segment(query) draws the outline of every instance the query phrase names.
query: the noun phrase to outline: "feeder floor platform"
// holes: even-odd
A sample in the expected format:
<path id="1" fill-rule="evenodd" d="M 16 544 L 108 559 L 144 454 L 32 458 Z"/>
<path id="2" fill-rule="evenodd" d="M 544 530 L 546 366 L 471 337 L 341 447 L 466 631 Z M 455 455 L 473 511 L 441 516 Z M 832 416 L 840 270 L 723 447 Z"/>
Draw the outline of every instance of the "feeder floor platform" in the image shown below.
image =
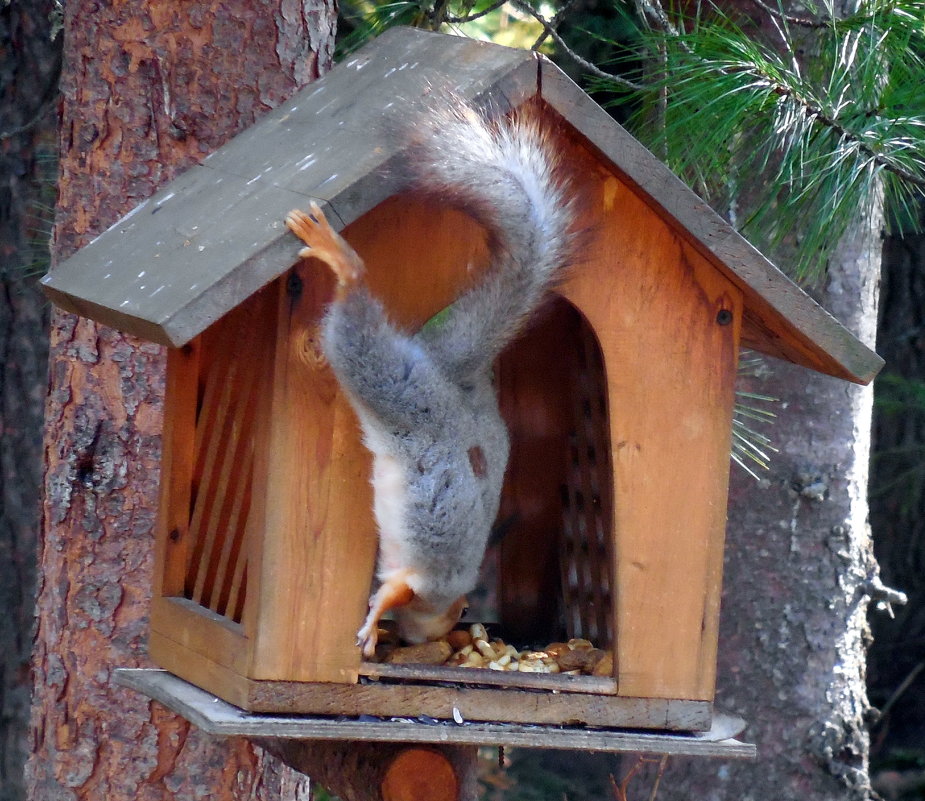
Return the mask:
<path id="1" fill-rule="evenodd" d="M 587 727 L 578 727 L 412 719 L 340 718 L 313 716 L 249 713 L 228 703 L 164 670 L 156 669 L 116 669 L 114 681 L 163 704 L 207 733 L 222 736 L 336 741 L 397 742 L 547 748 L 610 752 L 635 752 L 675 755 L 755 759 L 756 746 L 735 739 L 745 726 L 741 719 L 721 713 L 714 714 L 712 727 L 708 732 L 691 733 L 635 731 Z"/>

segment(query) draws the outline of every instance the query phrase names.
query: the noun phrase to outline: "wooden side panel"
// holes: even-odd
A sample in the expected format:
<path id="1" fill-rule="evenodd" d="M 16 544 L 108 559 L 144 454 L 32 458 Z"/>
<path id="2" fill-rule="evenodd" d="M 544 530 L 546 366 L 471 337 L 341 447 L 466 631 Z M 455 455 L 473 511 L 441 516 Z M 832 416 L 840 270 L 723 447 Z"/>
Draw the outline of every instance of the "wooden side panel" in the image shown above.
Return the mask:
<path id="1" fill-rule="evenodd" d="M 246 599 L 247 559 L 251 550 L 246 543 L 251 502 L 257 430 L 256 419 L 268 392 L 274 348 L 276 289 L 264 288 L 201 336 L 203 356 L 199 374 L 199 390 L 190 521 L 191 552 L 188 557 L 184 596 L 207 608 L 236 621 L 241 622 Z M 260 530 L 254 530 L 250 537 L 260 538 Z"/>
<path id="2" fill-rule="evenodd" d="M 325 273 L 313 263 L 301 262 L 277 288 L 277 351 L 272 380 L 272 400 L 266 414 L 260 416 L 252 526 L 265 532 L 256 567 L 258 602 L 253 620 L 254 659 L 249 676 L 265 679 L 355 682 L 355 666 L 359 661 L 354 639 L 367 597 L 376 545 L 367 479 L 369 466 L 351 411 L 321 353 L 317 327 L 331 288 Z"/>
<path id="3" fill-rule="evenodd" d="M 170 649 L 179 654 L 200 655 L 243 675 L 247 666 L 247 643 L 242 627 L 229 619 L 201 607 L 186 598 L 153 598 L 151 613 L 151 630 L 153 634 L 149 648 L 152 659 L 159 664 L 188 679 L 195 681 L 182 659 L 170 668 L 165 662 L 170 658 L 165 652 Z"/>
<path id="4" fill-rule="evenodd" d="M 588 203 L 585 222 L 593 234 L 579 272 L 561 291 L 588 317 L 605 350 L 615 488 L 613 542 L 616 566 L 614 604 L 617 647 L 617 676 L 621 695 L 711 700 L 714 692 L 715 659 L 727 493 L 732 410 L 742 308 L 742 294 L 648 208 L 637 195 L 613 175 L 586 161 Z"/>
<path id="5" fill-rule="evenodd" d="M 195 448 L 195 436 L 201 340 L 198 338 L 183 348 L 168 348 L 167 363 L 160 493 L 156 535 L 153 597 L 181 595 L 183 591 L 189 543 L 189 515 Z"/>
<path id="6" fill-rule="evenodd" d="M 266 324 L 273 321 L 275 295 L 264 289 L 184 348 L 169 350 L 161 494 L 157 536 L 154 597 L 152 604 L 150 653 L 160 665 L 169 659 L 179 673 L 191 679 L 180 653 L 205 654 L 212 662 L 243 673 L 247 667 L 247 640 L 240 625 L 246 600 L 246 562 L 252 548 L 244 539 L 250 504 L 254 446 L 254 419 L 260 395 L 268 388 L 266 364 L 272 359 L 274 333 Z"/>
<path id="7" fill-rule="evenodd" d="M 356 417 L 321 352 L 318 326 L 333 287 L 327 268 L 311 260 L 297 264 L 288 283 L 280 281 L 276 358 L 271 409 L 259 418 L 267 430 L 257 435 L 262 447 L 257 454 L 254 520 L 267 532 L 259 563 L 259 615 L 244 628 L 256 631 L 254 660 L 250 675 L 256 679 L 355 683 L 361 658 L 354 639 L 365 612 L 373 574 L 377 542 L 369 480 L 371 460 L 362 442 Z M 450 302 L 469 278 L 483 240 L 475 223 L 459 213 L 436 212 L 421 200 L 395 196 L 343 232 L 367 263 L 370 286 L 399 324 L 414 329 Z"/>

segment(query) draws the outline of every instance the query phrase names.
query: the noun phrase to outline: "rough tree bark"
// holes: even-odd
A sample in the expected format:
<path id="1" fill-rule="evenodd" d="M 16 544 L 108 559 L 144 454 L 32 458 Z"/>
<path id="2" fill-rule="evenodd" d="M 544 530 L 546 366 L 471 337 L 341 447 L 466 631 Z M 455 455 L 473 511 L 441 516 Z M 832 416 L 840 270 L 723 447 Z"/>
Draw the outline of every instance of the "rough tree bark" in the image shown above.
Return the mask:
<path id="1" fill-rule="evenodd" d="M 774 455 L 770 476 L 760 485 L 737 471 L 732 482 L 720 646 L 718 705 L 748 719 L 747 737 L 759 746 L 756 763 L 676 761 L 663 778 L 660 799 L 763 801 L 770 798 L 798 798 L 807 801 L 865 801 L 871 796 L 868 772 L 869 714 L 865 683 L 865 653 L 870 641 L 866 618 L 872 581 L 877 575 L 868 523 L 866 498 L 873 388 L 862 388 L 768 359 L 767 368 L 751 389 L 781 399 L 771 434 L 780 453 Z M 819 301 L 869 345 L 875 340 L 881 243 L 879 219 L 872 219 L 851 232 L 832 261 Z"/>
<path id="2" fill-rule="evenodd" d="M 47 402 L 37 639 L 34 652 L 33 754 L 27 770 L 28 791 L 34 801 L 214 799 L 263 799 L 304 797 L 307 790 L 299 779 L 244 740 L 213 741 L 157 705 L 111 683 L 114 667 L 145 665 L 146 615 L 151 576 L 152 527 L 156 504 L 164 356 L 160 349 L 60 312 L 52 320 L 49 396 Z M 336 7 L 325 0 L 190 0 L 149 3 L 139 0 L 69 0 L 66 6 L 62 112 L 60 189 L 54 251 L 61 260 L 155 191 L 159 185 L 198 160 L 330 66 Z"/>
<path id="3" fill-rule="evenodd" d="M 46 384 L 47 343 L 45 301 L 35 285 L 35 272 L 47 264 L 51 219 L 45 208 L 54 202 L 55 100 L 60 59 L 60 41 L 51 41 L 50 0 L 24 0 L 14 4 L 0 5 L 0 405 L 0 611 L 0 756 L 0 801 L 20 801 L 24 797 L 23 766 L 26 760 L 30 686 L 29 675 L 41 466 L 42 401 Z"/>

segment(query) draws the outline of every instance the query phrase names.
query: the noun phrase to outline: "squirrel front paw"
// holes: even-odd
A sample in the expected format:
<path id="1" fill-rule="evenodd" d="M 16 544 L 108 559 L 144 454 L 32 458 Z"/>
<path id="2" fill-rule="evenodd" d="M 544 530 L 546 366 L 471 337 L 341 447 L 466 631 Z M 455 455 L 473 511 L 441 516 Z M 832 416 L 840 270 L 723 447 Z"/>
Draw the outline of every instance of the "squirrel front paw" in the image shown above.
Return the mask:
<path id="1" fill-rule="evenodd" d="M 364 657 L 369 658 L 374 657 L 378 636 L 378 624 L 384 612 L 404 606 L 410 603 L 414 596 L 413 590 L 406 582 L 408 571 L 401 571 L 390 577 L 381 584 L 379 588 L 369 599 L 369 610 L 363 625 L 357 633 L 357 644 L 360 648 Z"/>
<path id="2" fill-rule="evenodd" d="M 377 622 L 372 622 L 372 626 L 368 621 L 357 633 L 356 645 L 360 648 L 362 654 L 366 659 L 370 659 L 374 657 L 378 639 L 378 626 Z"/>
<path id="3" fill-rule="evenodd" d="M 312 200 L 309 207 L 309 214 L 297 209 L 290 211 L 285 220 L 287 226 L 306 246 L 297 253 L 300 258 L 316 258 L 329 266 L 334 274 L 339 287 L 347 288 L 356 284 L 362 279 L 365 269 L 362 260 L 349 244 L 331 227 L 318 204 Z"/>

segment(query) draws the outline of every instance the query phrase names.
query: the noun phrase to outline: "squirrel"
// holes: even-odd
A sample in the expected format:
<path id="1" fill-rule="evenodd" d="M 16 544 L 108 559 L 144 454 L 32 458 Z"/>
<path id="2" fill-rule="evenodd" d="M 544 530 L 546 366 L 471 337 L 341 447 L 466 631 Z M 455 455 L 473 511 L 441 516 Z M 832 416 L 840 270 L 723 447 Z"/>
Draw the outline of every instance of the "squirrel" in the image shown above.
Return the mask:
<path id="1" fill-rule="evenodd" d="M 297 255 L 325 263 L 334 273 L 337 289 L 321 323 L 322 349 L 359 419 L 365 443 L 373 455 L 374 514 L 379 531 L 378 588 L 370 597 L 368 614 L 356 637 L 365 658 L 375 655 L 379 619 L 393 609 L 401 639 L 414 644 L 438 638 L 450 631 L 466 610 L 466 594 L 473 589 L 497 512 L 509 453 L 508 432 L 500 414 L 492 376 L 495 359 L 520 332 L 562 275 L 572 257 L 574 213 L 549 137 L 534 113 L 519 114 L 495 124 L 463 102 L 452 102 L 427 120 L 431 135 L 413 147 L 417 188 L 466 212 L 486 228 L 492 262 L 485 274 L 433 320 L 415 333 L 401 331 L 389 322 L 386 311 L 364 284 L 365 267 L 359 255 L 330 225 L 316 202 L 306 211 L 292 210 L 285 224 L 305 245 Z"/>

